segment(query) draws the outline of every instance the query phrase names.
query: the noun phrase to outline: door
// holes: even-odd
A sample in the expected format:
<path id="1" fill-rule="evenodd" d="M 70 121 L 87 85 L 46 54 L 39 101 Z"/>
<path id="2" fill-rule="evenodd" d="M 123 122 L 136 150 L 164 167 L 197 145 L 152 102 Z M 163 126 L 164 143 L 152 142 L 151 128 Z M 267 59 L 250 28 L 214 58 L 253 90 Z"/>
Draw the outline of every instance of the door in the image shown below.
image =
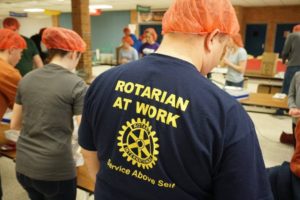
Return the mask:
<path id="1" fill-rule="evenodd" d="M 279 54 L 281 58 L 281 53 L 286 39 L 287 35 L 292 32 L 294 26 L 298 24 L 279 24 L 277 25 L 276 36 L 275 41 L 274 52 L 279 53 Z"/>
<path id="2" fill-rule="evenodd" d="M 245 47 L 247 51 L 248 54 L 255 56 L 255 57 L 263 54 L 265 48 L 266 32 L 267 28 L 267 24 L 249 24 L 247 25 L 246 26 L 246 32 Z"/>
<path id="3" fill-rule="evenodd" d="M 150 28 L 154 28 L 158 36 L 158 38 L 156 42 L 160 44 L 162 39 L 162 34 L 161 36 L 162 29 L 162 25 L 160 24 L 141 24 L 139 27 L 139 31 L 140 35 L 142 35 L 145 29 Z"/>

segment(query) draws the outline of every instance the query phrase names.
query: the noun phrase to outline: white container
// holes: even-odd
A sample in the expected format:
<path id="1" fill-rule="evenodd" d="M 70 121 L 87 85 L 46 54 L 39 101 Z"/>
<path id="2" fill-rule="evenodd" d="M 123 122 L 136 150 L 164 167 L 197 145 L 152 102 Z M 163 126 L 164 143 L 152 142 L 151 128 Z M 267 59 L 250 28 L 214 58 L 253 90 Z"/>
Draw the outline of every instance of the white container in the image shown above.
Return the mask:
<path id="1" fill-rule="evenodd" d="M 10 141 L 15 142 L 17 142 L 20 132 L 21 131 L 15 130 L 9 129 L 11 130 L 8 130 L 4 131 L 5 135 L 5 138 Z"/>

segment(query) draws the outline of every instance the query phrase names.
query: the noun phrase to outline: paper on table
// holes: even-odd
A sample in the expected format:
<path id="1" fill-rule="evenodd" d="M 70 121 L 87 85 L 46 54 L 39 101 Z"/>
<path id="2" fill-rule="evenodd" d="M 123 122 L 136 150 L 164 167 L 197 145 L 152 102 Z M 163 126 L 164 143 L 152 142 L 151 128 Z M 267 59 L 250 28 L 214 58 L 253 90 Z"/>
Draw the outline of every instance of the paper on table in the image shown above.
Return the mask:
<path id="1" fill-rule="evenodd" d="M 278 99 L 284 99 L 287 95 L 284 93 L 275 93 L 273 96 L 273 98 Z"/>

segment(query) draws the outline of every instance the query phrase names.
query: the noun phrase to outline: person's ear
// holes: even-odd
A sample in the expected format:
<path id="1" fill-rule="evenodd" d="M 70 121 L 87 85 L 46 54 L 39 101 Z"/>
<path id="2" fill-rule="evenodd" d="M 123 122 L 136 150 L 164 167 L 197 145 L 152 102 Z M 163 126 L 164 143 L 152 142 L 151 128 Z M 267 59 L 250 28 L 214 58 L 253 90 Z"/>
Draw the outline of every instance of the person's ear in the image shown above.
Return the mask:
<path id="1" fill-rule="evenodd" d="M 215 30 L 207 34 L 205 38 L 205 50 L 209 52 L 212 50 L 213 44 L 217 39 L 217 35 L 221 32 L 217 29 L 215 29 Z"/>

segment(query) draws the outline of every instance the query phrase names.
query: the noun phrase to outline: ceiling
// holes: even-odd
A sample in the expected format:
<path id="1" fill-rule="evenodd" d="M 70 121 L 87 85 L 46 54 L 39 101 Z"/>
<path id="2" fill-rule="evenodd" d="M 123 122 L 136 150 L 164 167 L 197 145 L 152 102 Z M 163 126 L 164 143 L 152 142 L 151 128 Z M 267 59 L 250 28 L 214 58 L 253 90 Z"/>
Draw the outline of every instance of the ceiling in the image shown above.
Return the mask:
<path id="1" fill-rule="evenodd" d="M 71 12 L 71 0 L 0 0 L 0 16 L 7 16 L 9 11 L 20 12 L 24 12 L 23 9 L 28 8 L 38 8 L 54 10 L 58 10 L 62 12 Z M 149 6 L 153 9 L 160 9 L 167 8 L 175 0 L 90 0 L 90 5 L 101 4 L 106 4 L 114 6 L 111 10 L 130 10 L 135 9 L 137 4 L 142 5 Z M 300 5 L 300 0 L 230 0 L 234 5 L 245 6 L 247 7 L 252 6 L 273 6 L 277 5 L 279 6 L 296 5 Z M 42 14 L 30 14 L 30 16 L 40 15 Z"/>

